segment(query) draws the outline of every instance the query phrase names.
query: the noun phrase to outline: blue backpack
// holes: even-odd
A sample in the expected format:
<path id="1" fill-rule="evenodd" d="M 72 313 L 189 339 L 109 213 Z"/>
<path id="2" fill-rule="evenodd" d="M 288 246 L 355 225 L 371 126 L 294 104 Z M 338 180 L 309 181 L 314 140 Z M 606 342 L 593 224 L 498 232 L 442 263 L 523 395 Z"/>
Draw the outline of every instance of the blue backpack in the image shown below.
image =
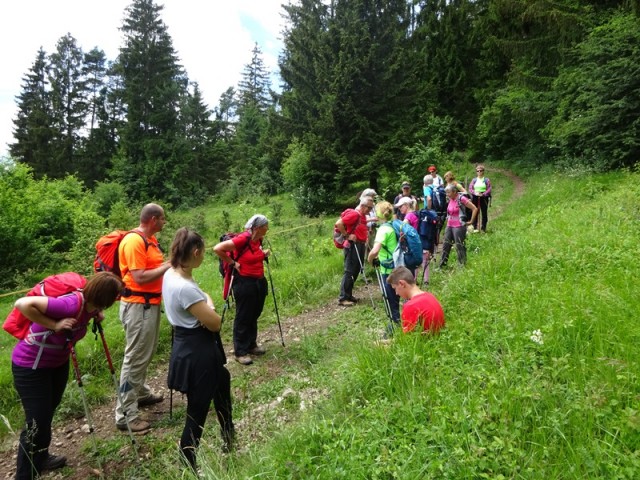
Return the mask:
<path id="1" fill-rule="evenodd" d="M 391 224 L 398 240 L 398 246 L 396 250 L 393 254 L 395 266 L 405 266 L 410 269 L 415 268 L 422 264 L 422 243 L 419 235 L 415 228 L 410 225 L 399 220 L 394 220 Z"/>

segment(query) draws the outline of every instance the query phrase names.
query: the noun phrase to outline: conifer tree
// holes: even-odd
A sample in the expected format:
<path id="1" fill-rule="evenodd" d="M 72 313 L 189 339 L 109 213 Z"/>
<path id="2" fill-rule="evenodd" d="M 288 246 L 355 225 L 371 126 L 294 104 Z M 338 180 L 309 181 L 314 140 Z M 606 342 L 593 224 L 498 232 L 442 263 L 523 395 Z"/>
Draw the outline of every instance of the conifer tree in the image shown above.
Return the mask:
<path id="1" fill-rule="evenodd" d="M 51 173 L 51 144 L 53 137 L 51 111 L 48 90 L 48 65 L 46 52 L 41 47 L 37 53 L 34 63 L 22 81 L 22 92 L 17 96 L 18 112 L 14 121 L 14 136 L 15 142 L 10 145 L 10 154 L 17 161 L 28 165 L 33 168 L 34 176 L 39 179 Z"/>
<path id="2" fill-rule="evenodd" d="M 156 4 L 151 0 L 135 0 L 126 10 L 127 15 L 121 29 L 124 36 L 124 43 L 120 50 L 116 71 L 121 77 L 122 87 L 119 91 L 123 107 L 126 112 L 126 122 L 120 126 L 120 151 L 112 170 L 112 177 L 124 185 L 130 197 L 143 200 L 157 198 L 178 204 L 192 193 L 179 187 L 182 183 L 181 177 L 189 168 L 183 163 L 186 144 L 180 136 L 179 107 L 187 85 L 187 79 L 178 62 L 169 32 L 160 17 L 163 7 Z"/>

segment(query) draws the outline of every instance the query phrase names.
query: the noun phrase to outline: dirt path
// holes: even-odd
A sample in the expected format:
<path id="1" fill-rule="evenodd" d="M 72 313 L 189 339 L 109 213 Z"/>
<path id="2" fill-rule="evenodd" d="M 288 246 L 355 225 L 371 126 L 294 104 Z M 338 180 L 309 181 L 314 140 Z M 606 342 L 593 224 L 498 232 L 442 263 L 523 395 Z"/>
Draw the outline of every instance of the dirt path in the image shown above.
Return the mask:
<path id="1" fill-rule="evenodd" d="M 64 425 L 54 427 L 51 449 L 53 453 L 67 456 L 69 467 L 61 471 L 46 473 L 40 478 L 82 480 L 101 477 L 98 462 L 87 453 L 94 449 L 86 420 L 82 417 L 65 421 Z M 121 459 L 101 466 L 104 478 L 119 478 L 126 465 L 134 462 L 133 450 L 127 434 L 116 430 L 114 424 L 114 400 L 108 403 L 91 409 L 97 447 L 99 451 L 108 444 L 110 451 L 113 447 L 112 440 L 120 436 L 126 440 L 117 455 L 108 455 Z M 301 341 L 304 337 L 322 330 L 335 321 L 335 317 L 343 310 L 335 301 L 291 318 L 280 318 L 285 341 L 289 344 Z M 149 382 L 153 389 L 164 394 L 164 400 L 159 404 L 143 409 L 143 417 L 152 423 L 153 429 L 147 434 L 165 438 L 169 441 L 177 442 L 183 426 L 181 418 L 169 425 L 167 421 L 170 407 L 169 393 L 166 387 L 166 365 L 157 370 Z M 15 454 L 17 447 L 17 433 L 6 438 L 0 450 L 3 454 L 0 458 L 0 479 L 13 479 L 15 472 Z M 524 194 L 525 184 L 519 177 L 507 170 L 487 167 L 487 176 L 491 177 L 491 172 L 498 172 L 508 177 L 514 186 L 513 195 L 492 210 L 491 220 L 497 218 L 511 203 Z M 237 423 L 239 449 L 245 448 L 261 436 L 259 424 L 253 417 L 250 422 L 240 419 Z M 251 380 L 263 382 L 281 374 L 286 359 L 268 355 L 258 360 L 262 365 L 259 376 Z M 276 324 L 260 331 L 260 340 L 268 350 L 280 347 L 280 333 Z M 244 367 L 231 360 L 227 366 L 233 378 L 238 378 L 243 375 L 256 375 L 254 366 Z M 151 459 L 154 454 L 141 438 L 135 436 L 140 461 Z M 173 394 L 173 408 L 178 409 L 186 404 L 181 394 Z M 311 402 L 327 393 L 311 389 L 305 394 Z M 364 285 L 360 285 L 356 294 L 365 301 L 369 300 Z M 240 398 L 244 393 L 233 387 L 232 397 Z M 208 418 L 209 428 L 217 422 L 213 413 Z M 232 360 L 233 354 L 227 344 L 227 357 Z M 379 290 L 371 285 L 375 292 L 374 297 L 380 297 Z M 67 388 L 78 388 L 74 384 Z M 256 411 L 260 412 L 260 407 L 256 405 Z"/>

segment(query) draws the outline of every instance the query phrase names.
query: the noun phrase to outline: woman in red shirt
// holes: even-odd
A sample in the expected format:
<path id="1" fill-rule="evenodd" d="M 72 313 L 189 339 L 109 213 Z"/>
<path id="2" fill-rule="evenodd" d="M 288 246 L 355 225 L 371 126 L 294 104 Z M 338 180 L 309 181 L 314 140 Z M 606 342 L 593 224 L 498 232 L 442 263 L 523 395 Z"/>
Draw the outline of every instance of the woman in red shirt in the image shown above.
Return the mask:
<path id="1" fill-rule="evenodd" d="M 225 262 L 230 264 L 234 268 L 232 289 L 234 298 L 236 302 L 236 315 L 234 321 L 233 334 L 234 350 L 236 361 L 244 365 L 250 365 L 253 361 L 251 355 L 262 355 L 267 352 L 263 347 L 257 344 L 257 322 L 263 309 L 268 290 L 267 281 L 264 276 L 264 261 L 269 255 L 271 251 L 262 249 L 262 239 L 268 230 L 268 219 L 263 215 L 258 214 L 251 217 L 245 226 L 245 232 L 231 239 L 218 243 L 214 248 L 214 252 Z"/>

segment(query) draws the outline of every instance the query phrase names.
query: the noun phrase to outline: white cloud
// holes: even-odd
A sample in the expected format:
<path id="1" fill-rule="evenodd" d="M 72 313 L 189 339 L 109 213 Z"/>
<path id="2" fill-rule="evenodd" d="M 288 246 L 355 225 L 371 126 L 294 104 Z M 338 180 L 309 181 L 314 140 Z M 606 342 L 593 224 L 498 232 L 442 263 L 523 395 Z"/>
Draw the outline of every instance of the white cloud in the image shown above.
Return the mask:
<path id="1" fill-rule="evenodd" d="M 155 0 L 164 7 L 161 16 L 173 40 L 175 50 L 191 81 L 198 82 L 209 108 L 216 106 L 220 96 L 228 87 L 237 85 L 243 68 L 250 61 L 253 45 L 257 41 L 261 48 L 266 66 L 272 71 L 277 71 L 277 59 L 281 45 L 281 33 L 283 26 L 281 0 L 211 0 L 207 1 L 189 0 Z M 69 32 L 85 52 L 96 46 L 104 50 L 109 61 L 116 58 L 122 37 L 120 30 L 127 6 L 132 3 L 128 0 L 97 1 L 93 0 L 22 0 L 13 2 L 2 2 L 0 9 L 0 64 L 2 68 L 0 79 L 0 155 L 5 154 L 12 139 L 13 120 L 17 111 L 15 98 L 21 91 L 22 78 L 31 67 L 40 46 L 48 53 L 52 53 L 58 40 Z"/>

